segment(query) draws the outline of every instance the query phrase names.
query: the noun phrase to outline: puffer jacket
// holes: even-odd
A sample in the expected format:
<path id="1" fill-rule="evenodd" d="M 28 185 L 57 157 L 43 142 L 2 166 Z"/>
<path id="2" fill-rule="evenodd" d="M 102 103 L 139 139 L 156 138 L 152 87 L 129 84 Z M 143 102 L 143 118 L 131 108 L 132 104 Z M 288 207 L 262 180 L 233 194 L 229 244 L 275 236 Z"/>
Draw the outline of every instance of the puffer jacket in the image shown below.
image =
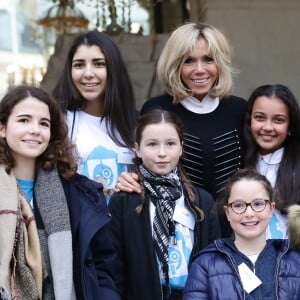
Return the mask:
<path id="1" fill-rule="evenodd" d="M 255 274 L 260 278 L 267 278 L 270 280 L 264 280 L 261 286 L 254 291 L 254 295 L 248 294 L 243 289 L 238 270 L 238 266 L 243 260 L 246 261 L 248 266 L 253 264 L 245 256 L 237 251 L 233 251 L 233 241 L 229 239 L 218 239 L 206 248 L 199 252 L 191 265 L 188 278 L 184 292 L 183 300 L 236 300 L 245 299 L 300 300 L 300 255 L 291 248 L 288 240 L 268 240 L 266 247 L 259 256 L 254 267 L 259 263 L 261 267 L 255 270 Z M 274 289 L 272 298 L 266 294 L 264 288 Z M 274 277 L 270 278 L 266 277 L 266 273 L 272 268 Z"/>

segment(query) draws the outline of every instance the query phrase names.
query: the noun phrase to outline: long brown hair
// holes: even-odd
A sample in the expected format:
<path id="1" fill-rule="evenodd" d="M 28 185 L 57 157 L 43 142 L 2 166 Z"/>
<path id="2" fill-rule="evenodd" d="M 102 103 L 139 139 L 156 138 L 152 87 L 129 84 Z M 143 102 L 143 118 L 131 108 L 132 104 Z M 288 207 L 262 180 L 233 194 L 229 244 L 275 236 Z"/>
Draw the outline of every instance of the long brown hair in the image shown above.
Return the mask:
<path id="1" fill-rule="evenodd" d="M 9 118 L 15 106 L 22 101 L 29 97 L 32 97 L 44 103 L 48 106 L 51 120 L 50 130 L 51 134 L 50 140 L 45 152 L 38 157 L 36 161 L 36 167 L 46 170 L 50 170 L 57 168 L 59 174 L 66 179 L 70 179 L 75 173 L 77 169 L 77 166 L 73 152 L 73 146 L 69 140 L 67 135 L 68 129 L 58 103 L 53 99 L 42 89 L 31 86 L 22 85 L 14 88 L 8 92 L 0 102 L 0 123 L 6 127 Z M 15 162 L 5 138 L 0 138 L 0 164 L 4 164 L 8 173 L 14 168 Z"/>

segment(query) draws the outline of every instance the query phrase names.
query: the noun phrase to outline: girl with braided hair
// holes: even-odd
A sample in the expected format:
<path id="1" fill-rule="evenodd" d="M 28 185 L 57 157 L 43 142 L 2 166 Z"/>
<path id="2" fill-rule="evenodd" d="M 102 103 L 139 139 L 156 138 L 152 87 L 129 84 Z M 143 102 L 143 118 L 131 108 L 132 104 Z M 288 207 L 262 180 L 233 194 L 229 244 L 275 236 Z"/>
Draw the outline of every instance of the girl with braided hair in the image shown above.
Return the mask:
<path id="1" fill-rule="evenodd" d="M 134 164 L 135 172 L 140 176 L 142 193 L 117 192 L 112 195 L 108 206 L 112 215 L 111 226 L 114 244 L 117 250 L 116 275 L 116 283 L 123 299 L 134 300 L 155 300 L 164 299 L 177 300 L 181 299 L 187 276 L 189 264 L 194 253 L 206 246 L 220 235 L 220 230 L 217 216 L 214 210 L 214 201 L 211 195 L 203 189 L 194 187 L 189 180 L 179 162 L 182 155 L 183 140 L 182 125 L 178 118 L 171 112 L 160 110 L 153 110 L 139 118 L 135 134 L 135 147 L 136 155 Z"/>

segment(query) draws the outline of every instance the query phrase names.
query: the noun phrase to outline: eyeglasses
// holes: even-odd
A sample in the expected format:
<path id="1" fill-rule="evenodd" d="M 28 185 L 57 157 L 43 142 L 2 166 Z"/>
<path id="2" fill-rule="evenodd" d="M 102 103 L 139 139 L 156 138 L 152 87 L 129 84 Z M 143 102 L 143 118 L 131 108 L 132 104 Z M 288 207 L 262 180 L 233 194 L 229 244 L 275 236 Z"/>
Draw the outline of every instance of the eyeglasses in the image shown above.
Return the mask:
<path id="1" fill-rule="evenodd" d="M 242 200 L 238 200 L 228 204 L 228 205 L 236 214 L 240 214 L 244 213 L 247 209 L 248 206 L 250 206 L 253 211 L 258 212 L 262 212 L 265 208 L 268 202 L 269 204 L 270 200 L 260 199 L 255 199 L 249 203 L 246 203 L 246 202 Z"/>

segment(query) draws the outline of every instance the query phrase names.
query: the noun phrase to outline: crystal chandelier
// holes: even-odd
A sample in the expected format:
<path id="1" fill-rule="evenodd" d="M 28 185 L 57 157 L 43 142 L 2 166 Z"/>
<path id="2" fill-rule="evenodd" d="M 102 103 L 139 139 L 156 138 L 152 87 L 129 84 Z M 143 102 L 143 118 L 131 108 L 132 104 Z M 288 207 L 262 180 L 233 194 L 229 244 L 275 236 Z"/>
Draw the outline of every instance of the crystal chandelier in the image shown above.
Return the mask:
<path id="1" fill-rule="evenodd" d="M 47 61 L 53 52 L 57 36 L 61 34 L 70 34 L 82 32 L 87 30 L 89 22 L 85 17 L 81 11 L 76 7 L 73 0 L 52 0 L 55 4 L 49 8 L 47 12 L 45 17 L 38 20 L 38 24 L 43 27 L 43 33 L 44 55 Z"/>

